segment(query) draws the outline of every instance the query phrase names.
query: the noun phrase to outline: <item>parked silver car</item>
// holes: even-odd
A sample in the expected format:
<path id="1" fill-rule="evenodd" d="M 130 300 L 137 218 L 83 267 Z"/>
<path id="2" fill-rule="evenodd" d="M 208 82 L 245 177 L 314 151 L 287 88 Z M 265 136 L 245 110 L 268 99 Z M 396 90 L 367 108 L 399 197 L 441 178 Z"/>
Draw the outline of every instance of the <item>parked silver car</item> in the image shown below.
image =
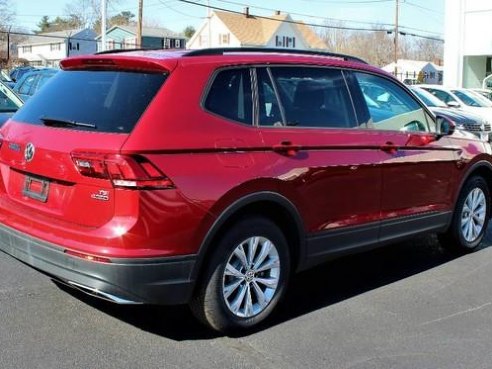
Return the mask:
<path id="1" fill-rule="evenodd" d="M 481 115 L 455 108 L 452 108 L 429 92 L 424 89 L 417 86 L 410 86 L 410 88 L 414 94 L 424 102 L 435 115 L 440 115 L 445 116 L 455 122 L 457 130 L 458 129 L 469 131 L 484 141 L 489 141 L 492 137 L 492 131 L 491 124 Z"/>
<path id="2" fill-rule="evenodd" d="M 4 124 L 23 104 L 22 100 L 20 99 L 18 95 L 13 92 L 6 84 L 0 81 L 0 126 Z"/>

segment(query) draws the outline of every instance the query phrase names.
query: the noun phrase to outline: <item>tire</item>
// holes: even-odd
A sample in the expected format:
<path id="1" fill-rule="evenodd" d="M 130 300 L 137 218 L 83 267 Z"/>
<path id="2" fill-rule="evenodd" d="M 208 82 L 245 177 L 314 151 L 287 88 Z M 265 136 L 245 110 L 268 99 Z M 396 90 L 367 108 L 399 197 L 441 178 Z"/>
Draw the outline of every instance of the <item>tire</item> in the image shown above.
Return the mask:
<path id="1" fill-rule="evenodd" d="M 264 217 L 255 216 L 240 220 L 227 230 L 220 239 L 216 249 L 211 257 L 195 294 L 190 304 L 191 309 L 196 317 L 203 323 L 215 330 L 225 333 L 230 333 L 254 327 L 270 315 L 284 294 L 287 287 L 290 271 L 290 259 L 288 246 L 285 236 L 276 224 Z M 249 251 L 256 250 L 251 258 Z"/>
<path id="2" fill-rule="evenodd" d="M 453 216 L 452 222 L 447 232 L 439 236 L 440 243 L 443 247 L 455 252 L 462 253 L 468 253 L 476 250 L 484 237 L 489 222 L 490 214 L 490 194 L 488 186 L 485 180 L 479 176 L 474 176 L 467 180 L 460 193 Z"/>

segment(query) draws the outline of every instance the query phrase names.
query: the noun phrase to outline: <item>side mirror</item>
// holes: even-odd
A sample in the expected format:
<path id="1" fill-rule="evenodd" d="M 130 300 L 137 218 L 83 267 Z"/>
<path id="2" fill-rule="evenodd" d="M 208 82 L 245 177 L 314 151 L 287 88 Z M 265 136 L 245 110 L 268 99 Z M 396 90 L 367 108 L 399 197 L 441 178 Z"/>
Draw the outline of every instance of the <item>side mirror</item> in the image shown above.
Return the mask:
<path id="1" fill-rule="evenodd" d="M 456 124 L 449 118 L 445 116 L 441 115 L 437 115 L 436 119 L 437 129 L 437 133 L 439 137 L 452 135 L 455 131 L 456 127 Z"/>
<path id="2" fill-rule="evenodd" d="M 447 101 L 447 106 L 453 108 L 460 108 L 461 106 L 458 102 L 454 101 L 449 101 L 448 103 Z"/>

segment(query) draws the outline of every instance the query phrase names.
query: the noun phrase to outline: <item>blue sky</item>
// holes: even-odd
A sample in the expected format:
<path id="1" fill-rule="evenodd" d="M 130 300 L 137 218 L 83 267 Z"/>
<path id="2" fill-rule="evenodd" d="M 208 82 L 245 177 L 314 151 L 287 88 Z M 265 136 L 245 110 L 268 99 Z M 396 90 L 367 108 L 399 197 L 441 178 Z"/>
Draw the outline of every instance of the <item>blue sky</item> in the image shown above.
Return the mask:
<path id="1" fill-rule="evenodd" d="M 210 5 L 242 12 L 245 4 L 249 5 L 251 14 L 270 15 L 277 9 L 291 14 L 294 19 L 317 24 L 323 23 L 323 17 L 364 23 L 345 22 L 345 25 L 371 29 L 371 23 L 384 24 L 394 24 L 395 10 L 395 0 L 227 0 L 209 0 Z M 151 24 L 163 26 L 177 32 L 182 31 L 188 24 L 198 28 L 206 14 L 206 8 L 181 2 L 177 0 L 144 0 L 144 18 L 148 19 Z M 400 0 L 400 24 L 409 28 L 411 33 L 442 37 L 444 26 L 444 0 Z M 46 14 L 51 18 L 64 15 L 65 0 L 11 0 L 16 10 L 16 26 L 21 26 L 30 30 L 34 30 L 41 17 Z M 137 14 L 138 0 L 119 0 L 117 4 L 110 7 L 109 13 L 116 13 L 127 10 Z M 207 4 L 207 0 L 190 0 L 202 4 Z"/>

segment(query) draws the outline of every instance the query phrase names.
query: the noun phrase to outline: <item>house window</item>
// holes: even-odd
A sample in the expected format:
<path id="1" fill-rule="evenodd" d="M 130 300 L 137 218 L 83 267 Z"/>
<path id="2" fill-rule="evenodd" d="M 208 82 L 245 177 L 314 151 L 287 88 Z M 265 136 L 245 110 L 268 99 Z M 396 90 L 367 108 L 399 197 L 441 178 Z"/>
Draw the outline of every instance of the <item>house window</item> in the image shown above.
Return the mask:
<path id="1" fill-rule="evenodd" d="M 296 46 L 296 39 L 295 37 L 279 36 L 277 35 L 275 38 L 275 45 L 276 47 L 291 48 L 295 48 Z"/>
<path id="2" fill-rule="evenodd" d="M 130 38 L 125 38 L 124 43 L 124 47 L 125 49 L 130 48 L 135 48 L 136 46 L 136 38 L 134 37 L 128 37 Z"/>
<path id="3" fill-rule="evenodd" d="M 204 34 L 199 36 L 199 45 L 202 46 L 208 46 L 208 35 L 207 35 Z"/>
<path id="4" fill-rule="evenodd" d="M 22 46 L 22 49 L 23 53 L 32 53 L 32 46 Z"/>
<path id="5" fill-rule="evenodd" d="M 107 40 L 106 43 L 106 50 L 111 50 L 115 49 L 115 41 L 111 39 L 112 40 Z"/>
<path id="6" fill-rule="evenodd" d="M 230 42 L 230 34 L 228 33 L 226 34 L 219 34 L 219 45 L 228 45 Z"/>
<path id="7" fill-rule="evenodd" d="M 57 51 L 61 49 L 60 43 L 56 43 L 54 44 L 50 44 L 50 50 L 53 51 Z"/>

